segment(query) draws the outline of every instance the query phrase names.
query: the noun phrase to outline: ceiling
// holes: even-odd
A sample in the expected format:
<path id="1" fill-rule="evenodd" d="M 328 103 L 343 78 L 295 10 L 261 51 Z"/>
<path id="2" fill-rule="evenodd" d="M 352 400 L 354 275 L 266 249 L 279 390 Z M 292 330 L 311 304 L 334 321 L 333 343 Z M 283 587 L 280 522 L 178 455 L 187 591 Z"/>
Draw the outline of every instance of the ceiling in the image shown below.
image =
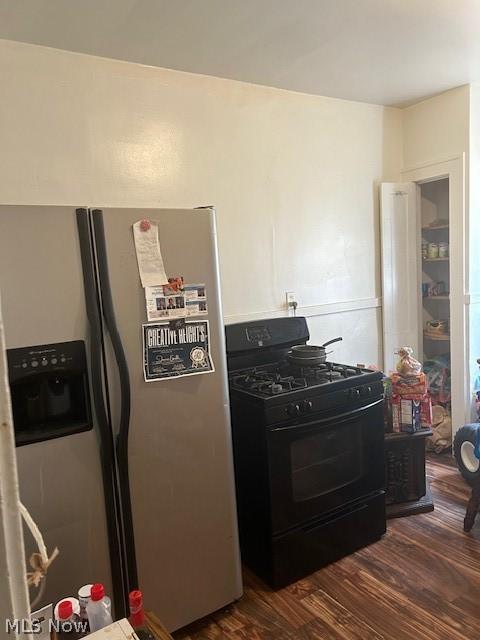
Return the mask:
<path id="1" fill-rule="evenodd" d="M 403 106 L 430 95 L 470 82 L 480 81 L 480 0 L 0 0 L 0 38 L 44 45 L 62 49 L 181 70 L 228 78 L 315 94 L 381 104 Z"/>

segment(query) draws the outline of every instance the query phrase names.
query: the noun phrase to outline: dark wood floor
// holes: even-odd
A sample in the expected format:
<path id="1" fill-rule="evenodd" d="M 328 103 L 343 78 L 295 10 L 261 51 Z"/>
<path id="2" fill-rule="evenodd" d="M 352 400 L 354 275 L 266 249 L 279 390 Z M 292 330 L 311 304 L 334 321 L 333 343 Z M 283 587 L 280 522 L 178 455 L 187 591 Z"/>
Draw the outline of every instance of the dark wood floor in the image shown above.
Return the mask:
<path id="1" fill-rule="evenodd" d="M 270 590 L 249 572 L 245 572 L 245 596 L 230 608 L 175 634 L 177 640 L 247 639 L 252 640 L 310 639 L 315 640 L 472 640 L 480 638 L 480 515 L 470 535 L 464 534 L 462 528 L 468 488 L 448 456 L 429 458 L 428 473 L 435 502 L 435 512 L 389 521 L 387 534 L 381 541 L 310 576 L 306 579 L 277 592 Z"/>

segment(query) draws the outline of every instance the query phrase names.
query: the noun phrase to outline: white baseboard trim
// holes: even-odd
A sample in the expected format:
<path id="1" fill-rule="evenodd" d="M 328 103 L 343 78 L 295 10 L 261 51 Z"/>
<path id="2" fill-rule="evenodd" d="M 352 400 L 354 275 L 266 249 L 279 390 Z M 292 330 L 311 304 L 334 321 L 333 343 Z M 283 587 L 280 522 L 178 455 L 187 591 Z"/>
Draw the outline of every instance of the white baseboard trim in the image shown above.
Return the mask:
<path id="1" fill-rule="evenodd" d="M 369 298 L 306 306 L 302 307 L 298 307 L 296 313 L 298 316 L 311 317 L 351 312 L 360 310 L 375 309 L 381 307 L 382 302 L 380 297 Z M 246 314 L 236 314 L 224 316 L 225 323 L 228 324 L 265 319 L 270 318 L 284 317 L 293 315 L 282 308 L 281 310 L 275 310 L 255 312 Z"/>

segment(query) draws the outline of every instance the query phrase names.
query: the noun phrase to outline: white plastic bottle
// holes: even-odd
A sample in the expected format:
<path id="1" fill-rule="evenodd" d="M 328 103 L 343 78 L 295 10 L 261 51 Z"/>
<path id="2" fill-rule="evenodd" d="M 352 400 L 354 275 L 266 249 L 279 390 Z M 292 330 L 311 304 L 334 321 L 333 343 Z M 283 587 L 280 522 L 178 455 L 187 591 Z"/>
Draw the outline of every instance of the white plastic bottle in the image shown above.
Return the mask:
<path id="1" fill-rule="evenodd" d="M 110 598 L 106 597 L 103 584 L 97 583 L 91 586 L 90 600 L 86 607 L 90 631 L 92 633 L 105 627 L 112 623 L 111 608 L 111 603 Z"/>
<path id="2" fill-rule="evenodd" d="M 86 607 L 90 599 L 91 590 L 92 584 L 87 584 L 79 588 L 78 592 L 79 612 L 79 618 L 84 624 L 87 629 L 89 629 L 87 612 L 86 611 Z"/>

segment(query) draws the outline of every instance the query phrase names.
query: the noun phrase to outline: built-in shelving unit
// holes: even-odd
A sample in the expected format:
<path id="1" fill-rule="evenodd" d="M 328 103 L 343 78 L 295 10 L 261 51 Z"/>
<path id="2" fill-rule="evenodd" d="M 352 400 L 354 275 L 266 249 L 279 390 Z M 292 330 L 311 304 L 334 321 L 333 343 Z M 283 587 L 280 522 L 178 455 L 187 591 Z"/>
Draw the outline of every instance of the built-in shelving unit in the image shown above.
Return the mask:
<path id="1" fill-rule="evenodd" d="M 420 220 L 421 249 L 421 281 L 418 294 L 421 299 L 421 319 L 420 336 L 421 352 L 427 372 L 433 369 L 437 371 L 437 375 L 433 377 L 440 386 L 431 389 L 433 404 L 440 404 L 451 411 L 450 376 L 451 350 L 450 339 L 450 266 L 449 249 L 450 223 L 449 210 L 449 186 L 448 179 L 442 179 L 437 181 L 420 184 L 421 205 Z M 428 324 L 441 321 L 444 331 L 432 332 L 428 330 Z"/>
<path id="2" fill-rule="evenodd" d="M 431 231 L 448 229 L 450 225 L 446 224 L 440 224 L 436 225 L 423 226 L 421 231 Z"/>

